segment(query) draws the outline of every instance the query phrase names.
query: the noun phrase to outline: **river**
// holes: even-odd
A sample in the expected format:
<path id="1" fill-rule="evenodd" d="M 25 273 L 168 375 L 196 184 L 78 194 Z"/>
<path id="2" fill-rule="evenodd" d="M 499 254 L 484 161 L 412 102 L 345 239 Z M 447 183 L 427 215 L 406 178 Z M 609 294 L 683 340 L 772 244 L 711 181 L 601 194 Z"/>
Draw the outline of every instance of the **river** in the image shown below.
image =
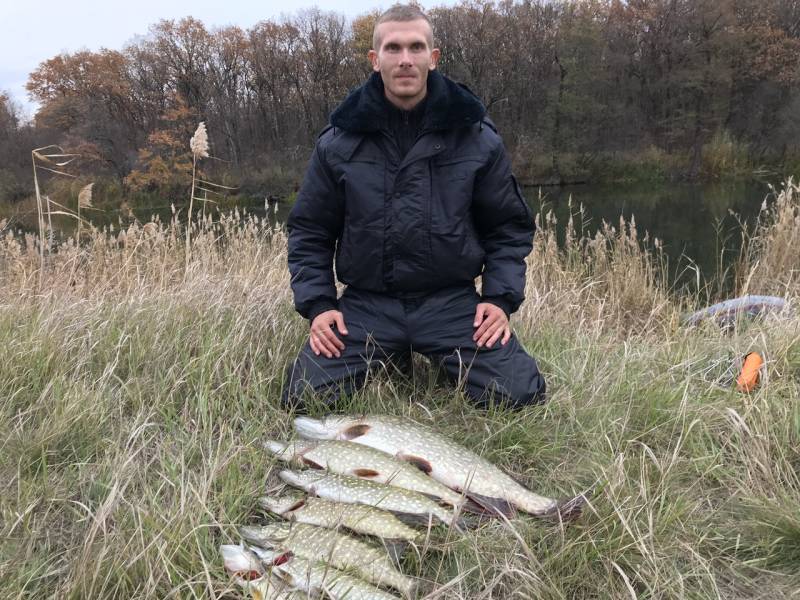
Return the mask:
<path id="1" fill-rule="evenodd" d="M 686 267 L 697 264 L 704 279 L 712 279 L 720 267 L 725 268 L 731 264 L 741 245 L 741 223 L 751 226 L 769 190 L 767 183 L 750 182 L 690 184 L 661 182 L 605 185 L 588 185 L 542 188 L 524 188 L 525 195 L 534 211 L 553 210 L 557 218 L 560 240 L 564 240 L 564 231 L 570 212 L 577 216 L 581 204 L 584 210 L 583 233 L 592 236 L 604 220 L 618 226 L 620 215 L 628 220 L 634 215 L 640 238 L 646 232 L 662 241 L 668 259 L 671 279 L 679 284 L 690 283 L 697 278 L 695 272 Z M 283 204 L 265 206 L 263 200 L 254 200 L 243 207 L 252 213 L 269 216 L 271 221 L 285 223 L 290 206 Z M 164 205 L 155 207 L 132 207 L 132 214 L 143 223 L 157 213 L 164 222 L 172 217 L 170 206 Z M 130 221 L 130 215 L 121 218 L 120 212 L 112 211 L 93 213 L 91 217 L 99 227 L 112 223 L 117 227 Z M 61 217 L 53 220 L 62 235 L 74 232 L 74 220 Z M 35 216 L 31 221 L 35 227 Z"/>
<path id="2" fill-rule="evenodd" d="M 565 227 L 571 211 L 576 217 L 582 204 L 584 211 L 584 232 L 592 236 L 604 220 L 617 227 L 621 215 L 628 221 L 634 216 L 640 239 L 646 232 L 662 241 L 669 264 L 670 277 L 675 284 L 691 284 L 697 277 L 692 265 L 699 267 L 703 279 L 715 278 L 720 267 L 724 269 L 730 266 L 741 248 L 742 226 L 751 228 L 766 197 L 772 198 L 767 182 L 736 182 L 696 184 L 680 182 L 626 184 L 565 186 L 561 188 L 525 188 L 525 195 L 536 212 L 542 209 L 554 211 L 558 221 L 559 239 L 563 240 Z"/>

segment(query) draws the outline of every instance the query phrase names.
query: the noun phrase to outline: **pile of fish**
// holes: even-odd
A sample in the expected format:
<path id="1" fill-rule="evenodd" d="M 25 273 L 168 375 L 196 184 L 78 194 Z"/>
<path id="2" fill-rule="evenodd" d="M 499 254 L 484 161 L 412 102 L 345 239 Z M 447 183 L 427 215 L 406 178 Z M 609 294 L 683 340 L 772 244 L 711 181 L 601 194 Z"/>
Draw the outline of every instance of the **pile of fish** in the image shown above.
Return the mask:
<path id="1" fill-rule="evenodd" d="M 518 510 L 539 516 L 567 520 L 579 515 L 584 499 L 582 495 L 564 502 L 532 493 L 488 461 L 429 428 L 406 419 L 382 415 L 361 417 L 331 416 L 321 419 L 302 417 L 295 420 L 295 429 L 302 439 L 290 442 L 267 441 L 266 451 L 293 468 L 280 471 L 279 478 L 294 489 L 281 495 L 259 498 L 261 508 L 283 519 L 261 526 L 240 526 L 241 545 L 222 545 L 221 550 L 225 566 L 239 584 L 259 600 L 273 600 L 324 596 L 336 600 L 380 600 L 415 596 L 419 582 L 399 571 L 390 550 L 423 540 L 430 528 L 440 523 L 459 530 L 464 526 L 463 513 L 510 517 Z"/>

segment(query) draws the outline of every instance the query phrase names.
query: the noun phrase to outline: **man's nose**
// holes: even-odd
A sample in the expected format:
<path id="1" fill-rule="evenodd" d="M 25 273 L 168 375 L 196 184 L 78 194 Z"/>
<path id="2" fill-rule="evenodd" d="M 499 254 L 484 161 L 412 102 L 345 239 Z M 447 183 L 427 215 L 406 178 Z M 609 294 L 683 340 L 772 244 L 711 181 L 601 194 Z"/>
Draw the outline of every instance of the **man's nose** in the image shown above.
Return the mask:
<path id="1" fill-rule="evenodd" d="M 411 53 L 409 49 L 402 49 L 400 59 L 400 64 L 408 66 L 412 64 Z"/>

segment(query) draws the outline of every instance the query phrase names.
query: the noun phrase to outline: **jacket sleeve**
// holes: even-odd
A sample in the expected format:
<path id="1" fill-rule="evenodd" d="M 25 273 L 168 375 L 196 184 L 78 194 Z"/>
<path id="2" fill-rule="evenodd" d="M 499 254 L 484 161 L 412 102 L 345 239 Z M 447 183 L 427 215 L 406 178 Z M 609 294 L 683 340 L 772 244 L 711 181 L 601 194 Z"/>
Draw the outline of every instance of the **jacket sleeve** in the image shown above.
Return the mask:
<path id="1" fill-rule="evenodd" d="M 525 258 L 531 252 L 535 227 L 533 216 L 512 173 L 509 159 L 502 143 L 498 143 L 487 165 L 477 174 L 473 204 L 474 220 L 481 244 L 486 254 L 484 270 L 482 274 L 482 300 L 498 305 L 509 315 L 517 310 L 524 299 L 526 268 Z"/>
<path id="2" fill-rule="evenodd" d="M 288 262 L 296 310 L 304 317 L 311 320 L 320 313 L 338 307 L 333 266 L 336 243 L 341 233 L 343 224 L 343 203 L 342 196 L 330 168 L 325 161 L 319 141 L 313 153 L 302 184 L 287 222 L 288 236 Z"/>

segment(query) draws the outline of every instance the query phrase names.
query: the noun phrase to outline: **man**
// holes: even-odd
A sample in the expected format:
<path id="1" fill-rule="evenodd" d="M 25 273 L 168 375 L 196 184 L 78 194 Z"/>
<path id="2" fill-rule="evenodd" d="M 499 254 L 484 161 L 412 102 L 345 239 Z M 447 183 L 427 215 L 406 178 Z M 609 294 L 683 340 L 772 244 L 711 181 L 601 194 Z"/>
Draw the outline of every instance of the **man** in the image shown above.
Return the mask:
<path id="1" fill-rule="evenodd" d="M 284 405 L 301 409 L 305 393 L 321 394 L 330 402 L 361 387 L 370 368 L 408 360 L 412 350 L 429 356 L 482 407 L 493 399 L 515 407 L 544 401 L 545 383 L 534 360 L 523 350 L 511 332 L 508 318 L 523 301 L 526 256 L 531 252 L 534 227 L 532 215 L 513 176 L 503 144 L 480 101 L 469 90 L 440 75 L 435 68 L 441 52 L 433 47 L 433 33 L 428 17 L 415 6 L 395 5 L 378 18 L 369 55 L 374 74 L 332 113 L 330 126 L 320 135 L 289 219 L 289 262 L 296 309 L 311 322 L 309 340 L 289 370 L 283 396 Z M 337 277 L 348 287 L 337 301 L 333 258 Z M 474 279 L 482 276 L 482 297 L 476 293 Z"/>

